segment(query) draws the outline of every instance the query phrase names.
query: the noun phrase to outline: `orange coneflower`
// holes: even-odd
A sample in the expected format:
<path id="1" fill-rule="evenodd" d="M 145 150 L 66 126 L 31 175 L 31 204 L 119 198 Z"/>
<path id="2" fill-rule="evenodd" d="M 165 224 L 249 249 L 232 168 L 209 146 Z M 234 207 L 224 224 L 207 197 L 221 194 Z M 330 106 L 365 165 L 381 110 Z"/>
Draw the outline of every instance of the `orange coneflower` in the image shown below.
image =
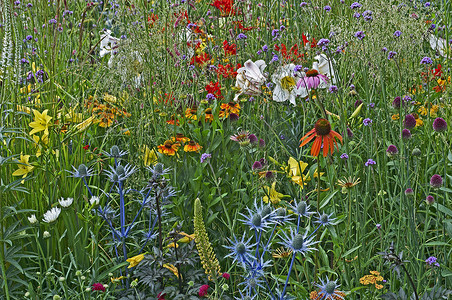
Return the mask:
<path id="1" fill-rule="evenodd" d="M 202 149 L 202 146 L 201 146 L 197 143 L 193 141 L 189 141 L 187 145 L 184 146 L 184 151 L 187 152 L 197 152 Z"/>
<path id="2" fill-rule="evenodd" d="M 214 117 L 212 113 L 212 108 L 208 108 L 204 110 L 205 114 L 205 122 L 212 122 L 214 119 Z"/>
<path id="3" fill-rule="evenodd" d="M 178 149 L 180 145 L 179 143 L 174 143 L 174 142 L 170 140 L 166 140 L 163 144 L 158 146 L 158 151 L 163 154 L 171 156 L 174 156 Z"/>
<path id="4" fill-rule="evenodd" d="M 323 156 L 326 157 L 329 150 L 332 155 L 334 149 L 334 145 L 336 145 L 336 149 L 338 147 L 335 138 L 338 138 L 342 144 L 342 137 L 335 131 L 331 130 L 331 126 L 328 120 L 324 119 L 319 119 L 315 124 L 314 128 L 301 138 L 302 143 L 300 144 L 300 148 L 310 142 L 315 136 L 315 140 L 311 149 L 311 156 L 318 156 L 323 142 Z"/>
<path id="5" fill-rule="evenodd" d="M 172 138 L 173 143 L 174 142 L 178 142 L 185 143 L 191 140 L 189 139 L 191 138 L 186 137 L 181 133 L 177 133 L 175 137 Z"/>

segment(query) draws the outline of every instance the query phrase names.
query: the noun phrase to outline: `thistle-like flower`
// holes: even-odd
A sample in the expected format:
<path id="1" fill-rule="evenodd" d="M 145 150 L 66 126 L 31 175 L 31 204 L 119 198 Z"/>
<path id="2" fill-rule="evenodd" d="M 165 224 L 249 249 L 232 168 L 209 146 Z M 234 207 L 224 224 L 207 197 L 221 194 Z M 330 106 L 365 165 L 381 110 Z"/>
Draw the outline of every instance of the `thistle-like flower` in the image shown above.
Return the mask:
<path id="1" fill-rule="evenodd" d="M 321 279 L 320 278 L 321 284 L 316 284 L 316 286 L 321 289 L 318 293 L 318 295 L 322 297 L 319 299 L 326 299 L 324 300 L 331 299 L 329 300 L 340 299 L 344 299 L 343 295 L 344 295 L 342 291 L 336 290 L 338 289 L 340 285 L 335 282 L 337 281 L 328 280 L 328 277 L 325 281 L 325 282 Z"/>
<path id="2" fill-rule="evenodd" d="M 307 238 L 307 230 L 304 234 L 298 233 L 291 228 L 290 230 L 290 234 L 286 234 L 285 232 L 282 232 L 283 236 L 282 237 L 282 241 L 280 244 L 296 253 L 300 253 L 304 256 L 313 250 L 318 250 L 312 247 L 314 245 L 319 242 L 313 242 L 314 236 Z"/>
<path id="3" fill-rule="evenodd" d="M 235 262 L 236 261 L 240 263 L 245 268 L 250 265 L 251 265 L 251 262 L 255 259 L 252 255 L 251 252 L 251 248 L 252 248 L 257 244 L 250 244 L 252 237 L 246 241 L 245 240 L 245 235 L 243 235 L 241 239 L 242 240 L 238 240 L 235 235 L 234 238 L 234 242 L 231 238 L 227 240 L 233 245 L 229 246 L 223 246 L 228 249 L 232 252 L 224 257 L 233 257 L 233 261 Z"/>
<path id="4" fill-rule="evenodd" d="M 336 220 L 335 218 L 331 218 L 331 217 L 333 214 L 334 213 L 329 214 L 323 213 L 322 214 L 318 213 L 317 220 L 314 222 L 323 226 L 334 225 L 335 225 L 334 221 Z"/>
<path id="5" fill-rule="evenodd" d="M 77 168 L 76 169 L 73 165 L 72 167 L 74 170 L 75 171 L 70 171 L 68 170 L 66 171 L 72 174 L 68 177 L 72 177 L 83 178 L 93 176 L 93 170 L 87 167 L 86 165 L 82 164 Z"/>
<path id="6" fill-rule="evenodd" d="M 109 152 L 107 152 L 103 151 L 103 154 L 109 157 L 111 157 L 117 159 L 128 154 L 128 151 L 121 151 L 118 146 L 115 145 L 111 147 Z"/>
<path id="7" fill-rule="evenodd" d="M 303 216 L 309 218 L 315 212 L 311 212 L 310 209 L 310 205 L 308 205 L 306 201 L 300 201 L 298 204 L 296 200 L 294 200 L 294 202 L 290 207 L 294 212 L 296 214 L 300 216 L 300 217 Z"/>
<path id="8" fill-rule="evenodd" d="M 111 182 L 121 182 L 125 180 L 137 170 L 136 167 L 133 166 L 129 164 L 123 166 L 120 164 L 118 164 L 115 169 L 111 166 L 109 166 L 111 170 L 112 171 L 105 171 Z"/>

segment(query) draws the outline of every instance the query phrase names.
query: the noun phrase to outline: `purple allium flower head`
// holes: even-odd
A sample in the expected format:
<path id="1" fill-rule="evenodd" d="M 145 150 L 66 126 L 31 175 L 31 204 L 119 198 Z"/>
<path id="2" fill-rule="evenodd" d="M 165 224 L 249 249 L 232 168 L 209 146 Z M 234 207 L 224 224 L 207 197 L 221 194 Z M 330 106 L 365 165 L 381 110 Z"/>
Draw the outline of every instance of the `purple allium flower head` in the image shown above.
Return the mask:
<path id="1" fill-rule="evenodd" d="M 398 96 L 396 97 L 395 97 L 392 103 L 393 108 L 396 109 L 400 109 L 401 103 L 401 98 L 402 97 Z"/>
<path id="2" fill-rule="evenodd" d="M 352 139 L 354 135 L 350 128 L 347 127 L 346 133 L 348 137 L 348 138 Z"/>
<path id="3" fill-rule="evenodd" d="M 394 58 L 397 54 L 397 52 L 393 51 L 389 51 L 388 56 L 388 60 L 390 60 Z"/>
<path id="4" fill-rule="evenodd" d="M 387 148 L 386 152 L 389 157 L 394 156 L 398 154 L 398 150 L 396 146 L 395 145 L 391 145 Z"/>
<path id="5" fill-rule="evenodd" d="M 442 186 L 443 182 L 443 181 L 442 177 L 439 174 L 435 174 L 431 177 L 430 182 L 430 186 L 434 188 L 438 188 Z"/>
<path id="6" fill-rule="evenodd" d="M 250 134 L 249 136 L 249 140 L 251 144 L 254 144 L 258 142 L 258 139 L 256 135 L 254 134 Z"/>
<path id="7" fill-rule="evenodd" d="M 430 195 L 429 194 L 426 198 L 426 200 L 427 204 L 432 205 L 435 201 L 434 197 Z"/>
<path id="8" fill-rule="evenodd" d="M 267 171 L 265 174 L 265 178 L 268 180 L 270 180 L 274 178 L 274 173 L 271 171 Z"/>
<path id="9" fill-rule="evenodd" d="M 358 31 L 353 35 L 360 40 L 363 40 L 365 36 L 364 32 L 362 31 Z"/>
<path id="10" fill-rule="evenodd" d="M 332 93 L 336 93 L 338 91 L 338 87 L 334 85 L 331 85 L 329 88 L 329 92 Z"/>
<path id="11" fill-rule="evenodd" d="M 247 37 L 244 33 L 240 33 L 240 35 L 239 33 L 236 39 L 239 40 L 243 39 L 247 39 Z"/>
<path id="12" fill-rule="evenodd" d="M 421 60 L 420 64 L 432 64 L 433 62 L 431 58 L 429 57 L 425 57 Z"/>
<path id="13" fill-rule="evenodd" d="M 396 30 L 393 35 L 395 37 L 399 37 L 403 34 L 402 33 L 400 30 Z"/>
<path id="14" fill-rule="evenodd" d="M 433 266 L 431 265 L 438 267 L 440 266 L 438 262 L 437 264 L 437 258 L 433 256 L 432 256 L 428 258 L 424 261 L 430 266 Z"/>
<path id="15" fill-rule="evenodd" d="M 360 105 L 362 104 L 362 100 L 358 99 L 357 99 L 354 104 L 355 109 L 356 108 Z"/>
<path id="16" fill-rule="evenodd" d="M 331 6 L 327 5 L 324 7 L 324 10 L 328 12 L 331 11 Z"/>
<path id="17" fill-rule="evenodd" d="M 371 126 L 373 121 L 369 118 L 367 118 L 363 120 L 364 127 L 365 126 Z"/>
<path id="18" fill-rule="evenodd" d="M 262 139 L 260 139 L 259 142 L 259 147 L 264 148 L 266 144 L 264 140 Z"/>
<path id="19" fill-rule="evenodd" d="M 268 163 L 266 159 L 265 158 L 262 158 L 258 161 L 263 165 L 261 166 L 265 166 L 269 164 Z"/>
<path id="20" fill-rule="evenodd" d="M 351 4 L 350 8 L 353 9 L 360 8 L 363 6 L 360 4 L 361 3 L 355 2 Z"/>
<path id="21" fill-rule="evenodd" d="M 402 139 L 403 139 L 407 140 L 411 138 L 411 133 L 409 129 L 403 129 L 402 132 Z"/>
<path id="22" fill-rule="evenodd" d="M 367 167 L 372 165 L 376 165 L 376 163 L 373 159 L 369 159 L 365 162 L 365 166 Z"/>
<path id="23" fill-rule="evenodd" d="M 261 162 L 257 161 L 255 161 L 252 166 L 252 170 L 258 170 L 262 169 L 263 166 L 262 166 Z"/>
<path id="24" fill-rule="evenodd" d="M 442 118 L 439 117 L 435 119 L 433 123 L 433 129 L 437 132 L 443 132 L 447 130 L 447 122 Z"/>
<path id="25" fill-rule="evenodd" d="M 416 121 L 415 117 L 411 114 L 409 114 L 405 116 L 404 123 L 404 127 L 408 129 L 411 129 L 415 127 L 416 125 Z"/>
<path id="26" fill-rule="evenodd" d="M 211 154 L 207 153 L 204 153 L 202 154 L 200 160 L 202 164 L 206 159 L 211 158 Z"/>
<path id="27" fill-rule="evenodd" d="M 344 153 L 342 154 L 341 154 L 340 158 L 344 160 L 346 160 L 350 157 L 345 153 Z"/>
<path id="28" fill-rule="evenodd" d="M 412 188 L 407 188 L 404 193 L 405 193 L 406 196 L 410 196 L 414 195 L 414 192 Z"/>

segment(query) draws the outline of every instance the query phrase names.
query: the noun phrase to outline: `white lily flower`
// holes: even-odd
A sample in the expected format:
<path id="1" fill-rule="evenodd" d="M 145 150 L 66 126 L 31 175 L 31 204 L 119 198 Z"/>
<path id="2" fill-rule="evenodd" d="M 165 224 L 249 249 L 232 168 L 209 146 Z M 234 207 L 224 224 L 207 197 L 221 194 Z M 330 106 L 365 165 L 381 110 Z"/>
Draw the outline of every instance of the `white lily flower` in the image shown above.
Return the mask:
<path id="1" fill-rule="evenodd" d="M 61 212 L 61 208 L 55 207 L 45 213 L 43 217 L 43 221 L 47 223 L 51 223 L 57 220 Z"/>
<path id="2" fill-rule="evenodd" d="M 273 91 L 273 100 L 279 102 L 283 102 L 289 100 L 291 104 L 296 105 L 295 97 L 299 96 L 304 97 L 308 96 L 308 90 L 301 86 L 297 88 L 297 82 L 306 75 L 302 72 L 298 71 L 296 73 L 295 69 L 296 65 L 292 64 L 288 65 L 282 66 L 277 69 L 276 73 L 272 75 L 272 80 L 275 85 L 275 89 Z"/>
<path id="3" fill-rule="evenodd" d="M 28 216 L 28 219 L 31 224 L 34 224 L 38 221 L 35 215 L 36 214 L 32 214 L 29 218 Z"/>
<path id="4" fill-rule="evenodd" d="M 112 53 L 113 49 L 119 44 L 120 40 L 119 38 L 114 38 L 116 37 L 111 36 L 111 30 L 107 30 L 102 33 L 100 37 L 101 38 L 100 47 L 100 57 L 102 57 L 108 54 Z"/>
<path id="5" fill-rule="evenodd" d="M 438 52 L 441 56 L 446 57 L 447 45 L 447 44 L 446 40 L 440 37 L 438 39 L 435 35 L 431 34 L 430 33 L 430 37 L 429 42 L 432 49 Z"/>
<path id="6" fill-rule="evenodd" d="M 72 204 L 74 199 L 72 198 L 68 198 L 66 199 L 62 198 L 59 200 L 59 204 L 64 208 L 65 208 L 69 207 Z"/>
<path id="7" fill-rule="evenodd" d="M 264 60 L 258 60 L 255 62 L 249 60 L 245 62 L 244 67 L 237 69 L 236 86 L 240 91 L 235 95 L 234 101 L 237 101 L 239 96 L 243 94 L 250 95 L 256 95 L 261 93 L 261 87 L 265 82 L 266 78 L 262 73 L 267 65 Z"/>
<path id="8" fill-rule="evenodd" d="M 336 63 L 334 59 L 330 59 L 324 54 L 322 54 L 315 57 L 313 58 L 319 62 L 313 62 L 313 69 L 316 69 L 319 73 L 324 75 L 328 77 L 329 81 L 329 83 L 336 84 L 337 80 L 336 81 L 336 76 L 332 65 Z M 323 82 L 319 85 L 319 88 L 326 88 L 330 86 L 331 85 Z"/>

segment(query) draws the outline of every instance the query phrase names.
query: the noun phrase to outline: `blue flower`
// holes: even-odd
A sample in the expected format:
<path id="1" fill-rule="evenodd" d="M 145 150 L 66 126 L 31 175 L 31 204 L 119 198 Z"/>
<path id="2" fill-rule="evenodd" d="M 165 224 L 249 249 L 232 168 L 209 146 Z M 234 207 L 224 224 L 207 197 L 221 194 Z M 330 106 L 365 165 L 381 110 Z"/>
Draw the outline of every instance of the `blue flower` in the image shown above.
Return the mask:
<path id="1" fill-rule="evenodd" d="M 105 171 L 111 182 L 121 182 L 125 180 L 137 170 L 136 168 L 129 164 L 123 166 L 119 163 L 116 167 L 116 169 L 111 166 L 109 166 L 111 170 L 112 171 Z"/>
<path id="2" fill-rule="evenodd" d="M 322 226 L 335 225 L 334 222 L 336 219 L 330 217 L 334 214 L 332 213 L 329 215 L 325 213 L 320 214 L 319 212 L 317 218 L 318 219 L 314 222 L 319 224 Z"/>
<path id="3" fill-rule="evenodd" d="M 109 157 L 116 158 L 114 159 L 120 158 L 125 155 L 128 154 L 128 151 L 121 151 L 118 146 L 115 145 L 111 147 L 110 152 L 104 152 L 103 150 L 104 155 L 108 156 Z"/>
<path id="4" fill-rule="evenodd" d="M 76 169 L 73 165 L 72 167 L 74 170 L 73 172 L 67 170 L 67 172 L 71 173 L 71 176 L 68 177 L 72 177 L 83 178 L 93 176 L 93 170 L 86 167 L 86 165 L 82 164 Z"/>
<path id="5" fill-rule="evenodd" d="M 290 207 L 294 212 L 296 214 L 300 216 L 300 217 L 303 216 L 309 218 L 315 212 L 310 212 L 310 205 L 308 205 L 306 201 L 300 201 L 298 204 L 296 200 L 295 200 L 293 205 L 290 205 Z"/>
<path id="6" fill-rule="evenodd" d="M 232 252 L 224 257 L 233 257 L 233 262 L 239 262 L 245 268 L 247 268 L 247 264 L 249 266 L 251 266 L 252 261 L 256 258 L 254 258 L 251 253 L 252 249 L 250 249 L 256 245 L 257 244 L 250 244 L 252 237 L 245 241 L 245 235 L 243 235 L 240 241 L 234 235 L 234 242 L 231 238 L 227 240 L 233 245 L 229 246 L 223 246 L 228 249 Z"/>
<path id="7" fill-rule="evenodd" d="M 282 237 L 282 242 L 278 243 L 289 249 L 291 249 L 294 254 L 299 253 L 304 256 L 308 253 L 316 249 L 312 247 L 314 245 L 319 242 L 313 242 L 314 236 L 308 237 L 307 239 L 307 230 L 304 234 L 298 233 L 291 228 L 290 230 L 290 234 L 286 234 L 285 232 L 282 232 L 283 236 Z"/>
<path id="8" fill-rule="evenodd" d="M 337 289 L 338 289 L 340 285 L 335 282 L 337 281 L 331 281 L 326 278 L 325 282 L 321 279 L 320 278 L 321 284 L 316 284 L 317 287 L 320 288 L 320 292 L 318 294 L 321 298 L 320 297 L 321 300 L 326 299 L 334 300 L 335 299 L 344 299 L 341 295 L 342 291 L 338 291 Z"/>

